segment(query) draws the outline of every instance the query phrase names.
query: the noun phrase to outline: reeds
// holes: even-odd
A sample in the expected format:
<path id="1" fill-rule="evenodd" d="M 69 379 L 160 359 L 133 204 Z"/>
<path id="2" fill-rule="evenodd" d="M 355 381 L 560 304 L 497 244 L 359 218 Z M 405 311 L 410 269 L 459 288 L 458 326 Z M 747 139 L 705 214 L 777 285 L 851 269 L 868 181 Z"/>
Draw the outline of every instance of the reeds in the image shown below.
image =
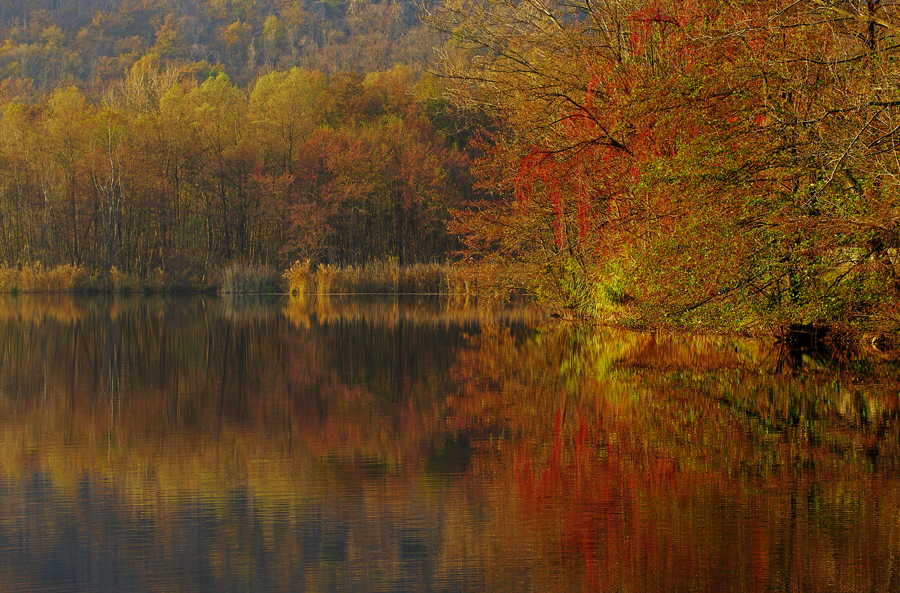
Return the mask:
<path id="1" fill-rule="evenodd" d="M 46 269 L 39 261 L 38 263 L 17 267 L 5 265 L 0 266 L 0 292 L 49 293 L 77 292 L 94 289 L 91 276 L 83 267 L 67 264 Z"/>
<path id="2" fill-rule="evenodd" d="M 449 291 L 447 280 L 452 268 L 448 265 L 435 263 L 418 263 L 401 267 L 396 260 L 390 260 L 370 263 L 362 266 L 351 266 L 341 269 L 339 292 L 354 293 L 392 293 L 445 294 Z"/>
<path id="3" fill-rule="evenodd" d="M 287 270 L 282 275 L 288 293 L 294 295 L 302 295 L 307 293 L 313 282 L 313 278 L 310 269 L 310 261 L 307 259 L 302 261 L 298 260 Z"/>
<path id="4" fill-rule="evenodd" d="M 474 295 L 476 282 L 470 276 L 462 274 L 449 264 L 431 263 L 419 263 L 403 266 L 399 265 L 396 258 L 362 265 L 340 266 L 321 264 L 313 270 L 309 260 L 297 261 L 280 276 L 267 266 L 235 262 L 227 265 L 219 272 L 210 275 L 211 283 L 200 282 L 195 286 L 183 288 L 159 268 L 142 277 L 113 268 L 105 275 L 91 274 L 85 267 L 68 264 L 46 269 L 41 263 L 18 266 L 0 265 L 0 292 L 46 293 L 87 292 L 127 293 L 134 292 L 153 293 L 179 289 L 188 291 L 217 289 L 222 293 L 271 293 L 285 291 L 300 298 L 310 294 L 322 296 L 332 294 L 437 294 L 467 297 Z"/>
<path id="5" fill-rule="evenodd" d="M 320 265 L 317 269 L 315 278 L 316 290 L 317 295 L 322 296 L 338 292 L 344 292 L 344 290 L 336 290 L 335 286 L 341 275 L 342 269 L 337 267 L 325 264 L 327 265 Z"/>
<path id="6" fill-rule="evenodd" d="M 101 272 L 93 272 L 84 267 L 67 264 L 49 268 L 38 263 L 16 266 L 0 265 L 0 293 L 66 293 L 81 292 L 104 293 L 120 293 L 125 294 L 138 291 L 146 293 L 165 292 L 177 285 L 158 268 L 143 278 L 133 274 L 123 272 L 114 266 L 105 274 Z"/>
<path id="7" fill-rule="evenodd" d="M 320 265 L 312 272 L 309 260 L 296 262 L 282 275 L 290 293 L 297 296 L 314 293 L 320 296 L 339 293 L 348 294 L 400 294 L 404 293 L 425 294 L 451 294 L 457 286 L 453 268 L 447 264 L 429 263 L 419 263 L 401 267 L 395 259 L 384 261 L 342 267 L 326 264 Z"/>
<path id="8" fill-rule="evenodd" d="M 277 273 L 267 266 L 237 262 L 233 262 L 225 267 L 219 274 L 219 292 L 226 293 L 272 293 L 278 291 L 279 285 Z"/>
<path id="9" fill-rule="evenodd" d="M 99 291 L 106 293 L 127 294 L 138 292 L 145 294 L 163 294 L 171 292 L 192 292 L 209 290 L 209 287 L 199 282 L 190 282 L 167 272 L 160 267 L 150 270 L 143 276 L 133 273 L 126 273 L 113 266 L 101 285 Z"/>

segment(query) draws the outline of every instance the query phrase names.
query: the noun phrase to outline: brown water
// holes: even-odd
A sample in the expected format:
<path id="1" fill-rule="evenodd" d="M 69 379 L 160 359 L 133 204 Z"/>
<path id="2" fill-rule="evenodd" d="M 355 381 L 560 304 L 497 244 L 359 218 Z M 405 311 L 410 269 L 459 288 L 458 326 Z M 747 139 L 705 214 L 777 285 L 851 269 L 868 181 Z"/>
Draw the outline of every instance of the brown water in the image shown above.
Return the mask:
<path id="1" fill-rule="evenodd" d="M 475 310 L 430 300 L 337 300 L 307 305 L 282 299 L 140 298 L 17 297 L 0 298 L 0 591 L 561 591 L 900 591 L 900 465 L 897 367 L 878 357 L 842 361 L 783 354 L 764 343 L 727 338 L 678 337 L 559 325 L 530 310 Z"/>

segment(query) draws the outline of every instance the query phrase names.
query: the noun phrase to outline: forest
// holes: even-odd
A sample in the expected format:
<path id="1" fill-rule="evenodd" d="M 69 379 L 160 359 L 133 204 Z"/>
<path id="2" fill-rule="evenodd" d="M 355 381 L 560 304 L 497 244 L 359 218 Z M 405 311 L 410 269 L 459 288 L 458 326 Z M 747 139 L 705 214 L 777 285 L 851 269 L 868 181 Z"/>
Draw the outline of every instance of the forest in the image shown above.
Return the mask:
<path id="1" fill-rule="evenodd" d="M 10 266 L 71 264 L 95 271 L 196 279 L 235 261 L 283 269 L 301 258 L 317 265 L 348 265 L 388 259 L 399 264 L 450 261 L 484 299 L 528 296 L 562 314 L 646 326 L 680 326 L 756 332 L 796 326 L 894 332 L 900 327 L 898 193 L 898 15 L 895 5 L 877 0 L 693 0 L 444 0 L 430 3 L 255 0 L 50 0 L 5 3 L 0 9 L 0 258 Z"/>
<path id="2" fill-rule="evenodd" d="M 158 268 L 180 277 L 202 276 L 205 270 L 234 260 L 276 266 L 294 258 L 343 263 L 397 257 L 400 263 L 442 258 L 450 241 L 444 228 L 448 206 L 465 198 L 466 156 L 428 119 L 427 106 L 414 95 L 421 86 L 405 66 L 365 76 L 346 74 L 331 77 L 298 68 L 260 76 L 249 93 L 242 92 L 223 72 L 197 83 L 190 72 L 162 70 L 152 54 L 137 62 L 106 104 L 93 106 L 76 87 L 54 90 L 41 105 L 10 104 L 0 122 L 4 150 L 3 201 L 0 210 L 0 254 L 8 262 L 39 261 L 146 275 Z"/>

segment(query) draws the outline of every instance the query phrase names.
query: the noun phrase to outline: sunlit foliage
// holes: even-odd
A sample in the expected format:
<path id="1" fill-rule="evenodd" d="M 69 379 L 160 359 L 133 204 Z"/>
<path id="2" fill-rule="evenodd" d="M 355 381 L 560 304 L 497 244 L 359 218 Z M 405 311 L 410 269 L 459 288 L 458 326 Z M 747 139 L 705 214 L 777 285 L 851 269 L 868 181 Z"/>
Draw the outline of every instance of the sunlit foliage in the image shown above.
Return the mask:
<path id="1" fill-rule="evenodd" d="M 394 258 L 401 266 L 443 260 L 455 244 L 446 231 L 448 206 L 462 204 L 472 192 L 465 172 L 469 157 L 442 131 L 426 106 L 435 86 L 401 66 L 365 77 L 347 73 L 332 77 L 301 69 L 265 74 L 245 93 L 222 72 L 197 83 L 192 69 L 163 68 L 158 57 L 149 54 L 137 62 L 100 105 L 91 104 L 75 86 L 53 92 L 44 103 L 10 102 L 0 118 L 0 260 L 13 264 L 77 265 L 106 277 L 114 267 L 119 273 L 145 279 L 159 273 L 173 286 L 208 284 L 230 263 L 284 268 L 299 257 L 323 264 L 358 264 Z"/>
<path id="2" fill-rule="evenodd" d="M 786 324 L 836 323 L 892 329 L 897 325 L 897 109 L 896 79 L 898 14 L 891 3 L 745 1 L 741 2 L 606 2 L 450 0 L 428 8 L 429 23 L 453 36 L 460 51 L 448 53 L 444 71 L 457 82 L 454 91 L 458 106 L 490 114 L 489 147 L 481 165 L 481 180 L 496 196 L 477 209 L 459 211 L 454 225 L 466 238 L 474 275 L 503 292 L 526 290 L 559 309 L 596 315 L 611 311 L 640 323 L 669 323 L 750 329 Z"/>

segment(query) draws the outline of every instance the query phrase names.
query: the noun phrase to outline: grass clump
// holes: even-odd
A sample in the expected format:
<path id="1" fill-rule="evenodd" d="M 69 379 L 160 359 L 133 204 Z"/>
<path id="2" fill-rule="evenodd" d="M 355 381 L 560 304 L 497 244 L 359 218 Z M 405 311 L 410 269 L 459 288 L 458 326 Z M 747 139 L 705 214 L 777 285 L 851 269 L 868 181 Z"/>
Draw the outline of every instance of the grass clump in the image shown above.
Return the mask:
<path id="1" fill-rule="evenodd" d="M 325 264 L 318 267 L 316 271 L 315 282 L 317 295 L 322 296 L 337 292 L 345 292 L 335 288 L 339 285 L 338 281 L 342 274 L 341 268 Z"/>

